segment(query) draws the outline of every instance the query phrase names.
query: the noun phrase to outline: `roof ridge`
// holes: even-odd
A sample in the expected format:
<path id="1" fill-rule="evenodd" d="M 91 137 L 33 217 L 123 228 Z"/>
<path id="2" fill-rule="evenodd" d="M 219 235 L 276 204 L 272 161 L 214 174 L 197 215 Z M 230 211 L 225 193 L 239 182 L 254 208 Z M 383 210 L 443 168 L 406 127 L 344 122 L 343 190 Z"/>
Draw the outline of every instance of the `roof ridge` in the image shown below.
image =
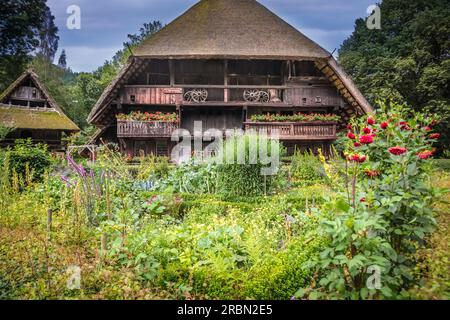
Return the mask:
<path id="1" fill-rule="evenodd" d="M 163 57 L 186 58 L 194 57 L 215 58 L 250 58 L 273 59 L 326 58 L 330 53 L 262 4 L 255 0 L 201 0 L 192 6 L 182 14 L 156 33 L 144 40 L 134 51 L 135 57 Z"/>

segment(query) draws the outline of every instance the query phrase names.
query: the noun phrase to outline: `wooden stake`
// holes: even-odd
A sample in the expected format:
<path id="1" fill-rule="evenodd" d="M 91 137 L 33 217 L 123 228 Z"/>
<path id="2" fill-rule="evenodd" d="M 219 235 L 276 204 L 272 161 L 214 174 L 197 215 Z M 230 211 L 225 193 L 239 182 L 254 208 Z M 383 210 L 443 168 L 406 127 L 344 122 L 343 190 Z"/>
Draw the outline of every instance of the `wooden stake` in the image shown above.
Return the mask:
<path id="1" fill-rule="evenodd" d="M 52 229 L 52 209 L 48 209 L 47 212 L 47 232 L 50 233 Z"/>
<path id="2" fill-rule="evenodd" d="M 107 236 L 104 234 L 102 234 L 101 237 L 101 249 L 102 255 L 105 255 L 107 251 Z"/>

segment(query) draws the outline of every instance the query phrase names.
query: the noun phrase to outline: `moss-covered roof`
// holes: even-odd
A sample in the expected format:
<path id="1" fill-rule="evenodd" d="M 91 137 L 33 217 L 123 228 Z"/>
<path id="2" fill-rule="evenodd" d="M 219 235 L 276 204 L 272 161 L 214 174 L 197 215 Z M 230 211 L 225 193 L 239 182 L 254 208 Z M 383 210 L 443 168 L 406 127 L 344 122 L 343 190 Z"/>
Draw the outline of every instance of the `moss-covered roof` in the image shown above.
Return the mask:
<path id="1" fill-rule="evenodd" d="M 165 58 L 169 57 L 182 58 L 221 58 L 254 59 L 258 58 L 265 59 L 284 59 L 325 58 L 331 55 L 327 51 L 259 3 L 255 0 L 201 0 L 182 15 L 143 42 L 135 51 L 135 56 L 142 57 Z"/>
<path id="2" fill-rule="evenodd" d="M 78 131 L 80 130 L 75 123 L 74 123 L 65 115 L 54 109 L 46 110 L 37 109 L 35 110 L 24 107 L 12 106 L 0 104 L 0 124 L 7 127 L 22 129 L 42 129 L 51 130 L 74 131 Z"/>

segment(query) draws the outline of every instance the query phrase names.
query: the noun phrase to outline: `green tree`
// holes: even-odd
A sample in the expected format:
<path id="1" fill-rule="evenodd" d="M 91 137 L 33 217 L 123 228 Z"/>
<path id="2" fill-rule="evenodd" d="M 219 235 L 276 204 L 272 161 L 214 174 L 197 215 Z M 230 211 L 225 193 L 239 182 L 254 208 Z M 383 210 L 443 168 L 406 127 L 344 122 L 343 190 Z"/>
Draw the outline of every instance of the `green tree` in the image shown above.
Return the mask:
<path id="1" fill-rule="evenodd" d="M 342 44 L 339 53 L 339 59 L 344 68 L 352 75 L 356 83 L 373 105 L 377 98 L 384 99 L 392 99 L 405 102 L 413 107 L 417 111 L 438 113 L 443 119 L 439 129 L 444 135 L 441 146 L 448 149 L 450 137 L 447 129 L 450 122 L 450 40 L 448 36 L 450 32 L 450 0 L 410 0 L 406 6 L 403 0 L 384 0 L 380 5 L 382 18 L 381 30 L 371 30 L 367 28 L 365 19 L 356 20 L 354 33 Z"/>
<path id="2" fill-rule="evenodd" d="M 39 37 L 44 21 L 45 13 L 48 8 L 46 5 L 46 0 L 3 0 L 0 7 L 0 91 L 4 90 L 26 67 L 27 63 L 31 60 L 31 53 L 40 45 Z"/>
<path id="3" fill-rule="evenodd" d="M 53 62 L 56 52 L 58 48 L 59 36 L 57 35 L 58 29 L 54 22 L 55 17 L 52 14 L 49 7 L 46 6 L 44 13 L 43 20 L 39 33 L 39 43 L 38 52 L 44 56 L 49 62 Z"/>
<path id="4" fill-rule="evenodd" d="M 67 58 L 65 50 L 62 50 L 61 54 L 58 60 L 58 66 L 64 69 L 68 68 L 67 67 Z"/>

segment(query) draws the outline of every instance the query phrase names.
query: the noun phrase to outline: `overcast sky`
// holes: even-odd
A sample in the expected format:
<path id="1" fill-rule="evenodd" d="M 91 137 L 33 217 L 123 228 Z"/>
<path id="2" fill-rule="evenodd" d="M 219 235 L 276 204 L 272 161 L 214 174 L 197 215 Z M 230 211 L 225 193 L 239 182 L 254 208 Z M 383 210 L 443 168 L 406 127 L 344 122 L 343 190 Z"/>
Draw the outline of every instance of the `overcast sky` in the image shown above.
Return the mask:
<path id="1" fill-rule="evenodd" d="M 61 49 L 65 49 L 67 54 L 67 63 L 75 71 L 92 71 L 109 59 L 120 49 L 128 34 L 137 32 L 143 23 L 158 20 L 166 24 L 170 22 L 198 1 L 195 0 L 54 0 L 47 0 L 58 25 L 60 38 L 58 57 Z M 260 0 L 260 2 L 329 51 L 339 48 L 343 41 L 352 33 L 355 19 L 366 16 L 368 6 L 380 1 L 374 0 Z M 69 15 L 65 12 L 70 5 L 78 5 L 81 9 L 81 30 L 67 30 L 66 21 Z"/>

